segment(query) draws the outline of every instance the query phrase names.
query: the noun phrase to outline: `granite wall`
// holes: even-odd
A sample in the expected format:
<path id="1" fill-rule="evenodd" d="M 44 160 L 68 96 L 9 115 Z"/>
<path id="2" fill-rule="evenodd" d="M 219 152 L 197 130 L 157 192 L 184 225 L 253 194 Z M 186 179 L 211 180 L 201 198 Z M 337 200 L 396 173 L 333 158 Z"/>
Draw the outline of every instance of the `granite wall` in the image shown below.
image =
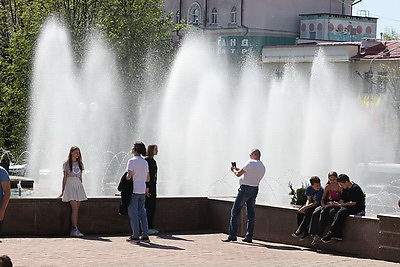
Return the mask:
<path id="1" fill-rule="evenodd" d="M 254 238 L 260 240 L 295 245 L 329 251 L 333 251 L 356 256 L 400 262 L 400 215 L 396 214 L 385 215 L 381 214 L 376 217 L 360 217 L 350 216 L 345 223 L 343 241 L 333 241 L 327 244 L 321 242 L 311 247 L 311 238 L 302 241 L 290 235 L 297 228 L 296 221 L 296 208 L 260 205 L 256 205 L 256 222 Z M 233 198 L 179 197 L 160 197 L 157 201 L 157 207 L 154 225 L 160 232 L 200 232 L 213 231 L 227 233 Z M 22 198 L 10 200 L 3 226 L 3 235 L 10 236 L 68 236 L 70 228 L 70 208 L 69 203 L 63 203 L 60 199 L 42 198 Z M 119 197 L 104 197 L 102 198 L 89 198 L 87 202 L 82 202 L 79 214 L 79 228 L 84 234 L 121 235 L 127 235 L 131 233 L 128 216 L 118 215 Z M 246 214 L 243 209 L 239 225 L 238 236 L 244 236 L 246 229 Z"/>

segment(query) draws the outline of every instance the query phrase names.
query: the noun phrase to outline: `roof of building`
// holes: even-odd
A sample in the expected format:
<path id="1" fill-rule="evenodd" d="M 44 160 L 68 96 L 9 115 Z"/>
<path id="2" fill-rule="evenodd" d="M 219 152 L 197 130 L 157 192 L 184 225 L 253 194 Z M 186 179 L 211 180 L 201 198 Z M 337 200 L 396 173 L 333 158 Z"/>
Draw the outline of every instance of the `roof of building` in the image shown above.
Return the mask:
<path id="1" fill-rule="evenodd" d="M 330 17 L 341 18 L 359 20 L 367 20 L 375 22 L 379 19 L 375 17 L 363 16 L 357 16 L 340 14 L 330 13 L 307 13 L 305 14 L 299 14 L 300 17 L 316 17 L 314 16 L 321 17 Z"/>
<path id="2" fill-rule="evenodd" d="M 388 41 L 382 41 L 381 39 L 371 38 L 364 38 L 362 42 L 342 42 L 322 41 L 309 40 L 309 42 L 303 42 L 296 45 L 290 46 L 285 45 L 273 46 L 263 46 L 263 48 L 271 49 L 284 48 L 292 48 L 294 49 L 302 47 L 304 48 L 309 47 L 335 47 L 333 46 L 339 47 L 340 46 L 345 47 L 358 46 L 358 52 L 354 51 L 353 56 L 349 55 L 350 57 L 346 59 L 358 61 L 369 61 L 373 60 L 388 61 L 400 61 L 400 40 Z"/>
<path id="3" fill-rule="evenodd" d="M 321 42 L 316 45 L 318 46 L 342 46 L 346 45 L 349 46 L 347 45 L 357 46 L 361 46 L 361 43 L 359 42 Z"/>
<path id="4" fill-rule="evenodd" d="M 302 42 L 295 45 L 264 45 L 263 48 L 282 48 L 293 47 L 293 48 L 297 47 L 301 47 L 320 46 L 361 46 L 361 43 L 359 42 L 336 42 L 326 41 L 322 42 L 316 41 L 312 41 L 308 42 Z"/>
<path id="5" fill-rule="evenodd" d="M 400 40 L 390 41 L 382 41 L 378 39 L 375 39 L 373 44 L 361 45 L 360 53 L 351 59 L 366 60 L 400 60 Z"/>

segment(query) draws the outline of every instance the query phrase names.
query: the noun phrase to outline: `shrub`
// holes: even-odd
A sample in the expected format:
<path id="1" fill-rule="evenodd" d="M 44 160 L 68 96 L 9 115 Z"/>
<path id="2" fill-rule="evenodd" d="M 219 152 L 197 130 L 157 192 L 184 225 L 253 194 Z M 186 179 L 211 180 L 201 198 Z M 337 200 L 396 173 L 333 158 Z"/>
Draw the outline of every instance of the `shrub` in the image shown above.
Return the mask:
<path id="1" fill-rule="evenodd" d="M 302 184 L 300 188 L 294 189 L 292 184 L 290 181 L 288 186 L 290 189 L 290 193 L 288 194 L 292 196 L 290 204 L 293 205 L 297 205 L 301 206 L 305 204 L 307 200 L 306 194 L 305 193 L 307 185 L 308 184 L 302 183 Z"/>

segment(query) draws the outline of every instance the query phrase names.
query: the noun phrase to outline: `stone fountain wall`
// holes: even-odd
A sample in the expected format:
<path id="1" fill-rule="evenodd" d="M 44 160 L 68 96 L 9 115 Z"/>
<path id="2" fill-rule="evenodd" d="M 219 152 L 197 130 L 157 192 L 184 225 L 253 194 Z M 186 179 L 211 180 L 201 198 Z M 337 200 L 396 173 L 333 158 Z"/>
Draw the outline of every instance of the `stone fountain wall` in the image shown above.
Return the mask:
<path id="1" fill-rule="evenodd" d="M 342 253 L 352 256 L 372 258 L 400 262 L 400 214 L 385 215 L 381 214 L 376 217 L 359 217 L 351 216 L 345 221 L 344 236 L 343 241 L 333 241 L 327 244 L 319 243 L 313 248 Z M 154 223 L 156 228 L 162 232 L 199 232 L 214 231 L 227 233 L 233 198 L 179 197 L 159 197 L 157 204 L 157 209 Z M 70 228 L 70 208 L 68 203 L 63 203 L 60 199 L 42 198 L 22 198 L 20 199 L 11 199 L 3 226 L 4 233 L 7 237 L 18 236 L 68 236 Z M 131 231 L 127 216 L 122 216 L 117 213 L 119 202 L 119 197 L 106 197 L 102 198 L 89 198 L 87 202 L 82 202 L 80 212 L 78 225 L 81 231 L 86 234 L 119 235 L 129 235 Z M 256 218 L 255 239 L 286 244 L 310 247 L 311 238 L 302 242 L 290 235 L 296 228 L 296 209 L 276 206 L 256 205 Z M 244 236 L 246 227 L 246 215 L 244 210 L 241 215 L 238 236 Z"/>

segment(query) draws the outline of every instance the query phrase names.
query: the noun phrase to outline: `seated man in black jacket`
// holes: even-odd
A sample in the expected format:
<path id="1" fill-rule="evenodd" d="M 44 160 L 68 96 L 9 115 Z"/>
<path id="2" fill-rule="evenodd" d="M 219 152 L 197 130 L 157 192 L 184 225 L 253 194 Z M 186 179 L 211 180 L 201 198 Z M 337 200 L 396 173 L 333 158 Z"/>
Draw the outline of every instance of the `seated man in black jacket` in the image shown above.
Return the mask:
<path id="1" fill-rule="evenodd" d="M 349 177 L 345 174 L 340 174 L 337 180 L 338 184 L 343 188 L 343 202 L 335 202 L 333 206 L 341 207 L 336 213 L 332 224 L 327 234 L 322 238 L 322 242 L 327 243 L 334 239 L 338 240 L 342 240 L 343 226 L 346 218 L 350 215 L 354 215 L 365 210 L 365 201 L 364 194 L 360 186 L 355 183 L 350 181 Z"/>

